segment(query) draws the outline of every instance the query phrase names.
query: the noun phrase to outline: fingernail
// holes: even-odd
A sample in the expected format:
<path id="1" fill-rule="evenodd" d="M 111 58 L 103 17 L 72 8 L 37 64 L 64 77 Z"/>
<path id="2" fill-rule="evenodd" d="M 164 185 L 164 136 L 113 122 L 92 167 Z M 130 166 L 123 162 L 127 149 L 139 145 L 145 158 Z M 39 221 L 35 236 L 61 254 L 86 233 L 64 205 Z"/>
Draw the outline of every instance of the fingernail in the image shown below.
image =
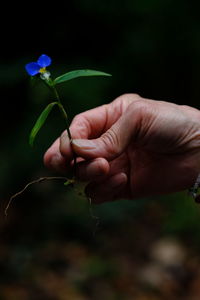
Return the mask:
<path id="1" fill-rule="evenodd" d="M 94 142 L 90 140 L 80 139 L 76 139 L 72 140 L 72 143 L 75 147 L 84 148 L 84 150 L 91 150 L 96 148 L 96 146 Z"/>

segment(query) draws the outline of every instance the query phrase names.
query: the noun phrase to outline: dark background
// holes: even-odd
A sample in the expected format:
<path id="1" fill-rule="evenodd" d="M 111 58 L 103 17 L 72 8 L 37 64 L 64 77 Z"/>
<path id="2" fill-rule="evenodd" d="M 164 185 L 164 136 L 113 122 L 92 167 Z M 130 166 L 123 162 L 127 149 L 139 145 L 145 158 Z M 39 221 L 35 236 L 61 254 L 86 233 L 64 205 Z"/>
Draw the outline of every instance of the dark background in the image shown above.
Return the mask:
<path id="1" fill-rule="evenodd" d="M 63 186 L 62 182 L 47 182 L 35 185 L 13 201 L 5 220 L 4 209 L 9 197 L 18 191 L 29 182 L 42 176 L 54 175 L 44 168 L 42 159 L 44 152 L 65 127 L 58 112 L 54 110 L 36 139 L 34 147 L 30 148 L 28 144 L 29 133 L 38 115 L 52 97 L 42 85 L 31 86 L 24 68 L 24 64 L 36 60 L 43 52 L 52 58 L 51 72 L 53 77 L 74 69 L 93 69 L 111 73 L 112 78 L 83 78 L 72 81 L 59 87 L 59 91 L 71 120 L 77 113 L 111 101 L 123 93 L 137 93 L 144 97 L 199 107 L 200 89 L 199 85 L 200 53 L 200 23 L 198 2 L 182 0 L 170 1 L 149 0 L 125 1 L 116 0 L 106 1 L 79 0 L 63 4 L 59 2 L 37 4 L 33 3 L 2 6 L 1 33 L 0 79 L 1 93 L 0 124 L 1 131 L 0 166 L 1 215 L 0 236 L 0 299 L 6 300 L 41 299 L 53 300 L 72 299 L 137 299 L 199 299 L 199 285 L 200 215 L 199 207 L 188 197 L 186 192 L 132 202 L 123 200 L 91 208 L 86 199 L 77 196 L 77 193 Z M 167 262 L 163 257 L 171 256 Z M 100 218 L 97 222 L 93 214 Z M 172 248 L 173 255 L 169 255 Z"/>

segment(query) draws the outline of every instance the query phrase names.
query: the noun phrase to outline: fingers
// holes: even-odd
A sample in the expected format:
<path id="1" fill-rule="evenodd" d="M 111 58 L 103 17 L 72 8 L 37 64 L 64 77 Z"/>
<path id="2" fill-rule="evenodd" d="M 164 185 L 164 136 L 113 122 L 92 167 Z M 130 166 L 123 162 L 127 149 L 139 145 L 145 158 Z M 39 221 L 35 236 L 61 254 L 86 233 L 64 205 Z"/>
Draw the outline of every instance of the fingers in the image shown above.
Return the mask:
<path id="1" fill-rule="evenodd" d="M 54 169 L 58 171 L 61 170 L 65 170 L 66 172 L 66 166 L 70 164 L 70 163 L 73 158 L 73 153 L 70 140 L 68 136 L 68 135 L 67 131 L 64 131 L 61 136 L 61 137 L 56 140 L 49 148 L 46 152 L 44 156 L 44 164 L 49 168 L 50 168 Z"/>
<path id="2" fill-rule="evenodd" d="M 137 101 L 130 104 L 129 108 L 110 128 L 99 137 L 95 139 L 88 139 L 84 138 L 80 139 L 73 139 L 72 144 L 73 148 L 77 155 L 82 157 L 86 159 L 90 159 L 98 157 L 103 157 L 110 161 L 114 159 L 123 153 L 129 144 L 135 142 L 138 138 L 140 133 L 144 137 L 153 119 L 151 118 L 152 114 L 151 109 L 146 101 Z"/>
<path id="3" fill-rule="evenodd" d="M 120 117 L 130 104 L 134 101 L 138 101 L 140 97 L 134 94 L 128 94 L 119 97 L 109 104 L 103 105 L 90 110 L 84 112 L 76 116 L 73 120 L 70 127 L 71 134 L 73 139 L 92 139 L 96 138 L 100 136 L 112 126 Z"/>
<path id="4" fill-rule="evenodd" d="M 70 127 L 71 137 L 76 140 L 71 144 L 66 130 L 61 136 L 60 141 L 59 139 L 49 148 L 44 156 L 44 162 L 46 166 L 55 168 L 56 170 L 63 169 L 73 158 L 72 146 L 78 156 L 89 159 L 103 156 L 107 158 L 115 156 L 117 156 L 119 151 L 123 151 L 117 147 L 113 148 L 113 144 L 116 146 L 118 137 L 115 130 L 108 130 L 118 119 L 132 102 L 137 102 L 141 98 L 137 95 L 130 94 L 119 97 L 110 104 L 101 106 L 82 113 L 78 115 L 74 118 Z M 84 147 L 84 145 L 80 145 L 80 140 L 99 138 L 103 134 L 102 138 L 95 143 L 95 149 L 90 147 L 91 145 Z M 127 131 L 127 127 L 122 133 L 123 137 Z M 111 140 L 115 138 L 115 142 Z M 115 128 L 119 126 L 119 123 Z M 103 146 L 107 145 L 107 147 Z"/>
<path id="5" fill-rule="evenodd" d="M 100 106 L 90 110 L 84 112 L 77 115 L 73 120 L 70 127 L 71 134 L 73 139 L 92 139 L 97 138 L 110 128 L 121 116 L 126 110 L 129 105 L 133 102 L 140 101 L 141 97 L 135 94 L 127 94 L 119 97 L 110 103 L 105 105 Z"/>
<path id="6" fill-rule="evenodd" d="M 66 130 L 61 134 L 59 142 L 59 144 L 60 142 L 58 151 L 60 151 L 61 155 L 67 159 L 69 161 L 71 161 L 73 158 L 73 153 L 72 149 L 71 142 L 68 135 L 67 130 Z"/>
<path id="7" fill-rule="evenodd" d="M 96 182 L 91 182 L 93 183 L 88 184 L 85 191 L 87 196 L 91 198 L 91 202 L 97 204 L 109 201 L 113 201 L 117 199 L 126 194 L 122 192 L 126 189 L 128 178 L 127 180 L 127 175 L 124 173 L 119 173 L 111 177 L 100 183 Z"/>
<path id="8" fill-rule="evenodd" d="M 70 129 L 72 139 L 87 139 L 96 138 L 100 136 L 107 130 L 116 122 L 126 109 L 129 104 L 134 101 L 138 101 L 140 97 L 137 95 L 132 94 L 128 94 L 119 97 L 109 104 L 100 106 L 77 115 L 73 120 L 71 124 Z M 65 156 L 69 161 L 72 156 L 70 144 L 68 136 L 67 131 L 63 131 L 65 132 L 61 135 L 60 146 L 58 146 L 59 140 L 56 141 L 56 148 L 54 144 L 49 148 L 47 156 L 48 158 L 52 155 L 57 153 L 54 152 L 60 150 L 62 155 Z"/>
<path id="9" fill-rule="evenodd" d="M 84 161 L 77 164 L 77 168 L 76 169 L 77 173 L 76 174 L 78 179 L 82 181 L 100 180 L 100 179 L 104 178 L 108 175 L 110 168 L 108 161 L 103 158 L 98 158 L 91 161 Z"/>
<path id="10" fill-rule="evenodd" d="M 85 112 L 78 115 L 74 118 L 70 127 L 70 131 L 72 138 L 82 139 L 84 138 L 86 139 L 91 137 L 98 136 L 102 131 L 105 126 L 107 119 L 107 107 L 108 106 L 104 105 Z M 44 162 L 47 167 L 52 167 L 56 169 L 63 169 L 63 164 L 72 160 L 73 158 L 73 153 L 70 141 L 66 129 L 61 135 L 60 139 L 57 139 L 47 151 L 44 156 Z M 62 156 L 66 158 L 64 160 Z"/>
<path id="11" fill-rule="evenodd" d="M 70 126 L 70 132 L 73 140 L 74 139 L 86 139 L 95 138 L 101 135 L 102 133 L 108 125 L 108 119 L 110 123 L 111 122 L 112 122 L 110 115 L 114 115 L 110 113 L 110 105 L 105 105 L 89 110 L 76 116 L 73 120 Z M 72 159 L 72 150 L 68 135 L 66 131 L 61 135 L 60 144 L 60 150 L 61 154 L 69 159 Z M 119 116 L 115 115 L 115 119 Z M 114 123 L 115 120 L 112 118 Z"/>

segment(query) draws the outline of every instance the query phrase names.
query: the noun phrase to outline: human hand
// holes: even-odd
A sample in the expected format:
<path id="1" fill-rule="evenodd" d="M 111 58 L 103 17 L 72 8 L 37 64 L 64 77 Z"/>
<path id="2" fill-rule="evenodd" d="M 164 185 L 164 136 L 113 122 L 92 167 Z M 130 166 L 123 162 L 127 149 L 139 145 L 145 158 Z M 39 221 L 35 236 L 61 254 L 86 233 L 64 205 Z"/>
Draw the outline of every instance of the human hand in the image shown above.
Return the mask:
<path id="1" fill-rule="evenodd" d="M 66 171 L 72 167 L 73 156 L 72 147 L 78 158 L 77 171 L 77 179 L 89 182 L 86 188 L 86 192 L 96 204 L 121 198 L 138 198 L 152 195 L 170 193 L 186 189 L 193 185 L 200 170 L 200 111 L 188 106 L 182 106 L 167 102 L 146 99 L 134 94 L 124 94 L 109 104 L 101 106 L 77 115 L 72 122 L 70 129 L 73 140 L 71 146 L 66 130 L 45 153 L 44 160 L 45 165 L 59 171 Z"/>

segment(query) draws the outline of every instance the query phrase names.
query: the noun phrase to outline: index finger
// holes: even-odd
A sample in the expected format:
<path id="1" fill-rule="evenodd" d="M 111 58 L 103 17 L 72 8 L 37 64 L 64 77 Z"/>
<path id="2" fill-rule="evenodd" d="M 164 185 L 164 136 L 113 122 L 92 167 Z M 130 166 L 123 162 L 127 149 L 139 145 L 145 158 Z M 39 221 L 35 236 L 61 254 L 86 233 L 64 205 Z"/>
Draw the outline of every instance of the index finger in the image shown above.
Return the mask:
<path id="1" fill-rule="evenodd" d="M 72 121 L 70 127 L 70 131 L 72 139 L 79 138 L 84 138 L 88 139 L 100 135 L 102 133 L 108 118 L 108 105 L 105 105 L 89 110 L 77 115 Z M 47 167 L 51 167 L 51 164 L 54 169 L 56 164 L 61 169 L 73 159 L 73 153 L 70 139 L 68 135 L 67 130 L 62 133 L 61 137 L 56 140 L 46 152 L 44 156 L 44 163 Z"/>
<path id="2" fill-rule="evenodd" d="M 112 126 L 127 108 L 128 105 L 133 101 L 138 101 L 140 98 L 140 96 L 132 94 L 127 94 L 119 97 L 112 102 L 92 109 L 79 114 L 73 119 L 70 128 L 70 132 L 73 139 L 90 139 L 99 137 Z M 44 157 L 44 161 L 46 165 L 50 164 L 52 157 L 56 157 L 60 159 L 62 163 L 70 162 L 73 158 L 73 154 L 69 137 L 68 136 L 67 131 L 64 131 L 60 138 L 56 140 L 53 144 L 47 151 Z"/>
<path id="3" fill-rule="evenodd" d="M 126 94 L 119 97 L 110 103 L 91 109 L 77 115 L 72 121 L 70 127 L 70 131 L 73 139 L 94 139 L 99 137 L 106 131 L 120 118 L 123 113 L 127 108 L 131 102 L 138 100 L 140 97 L 137 95 L 130 94 Z"/>

